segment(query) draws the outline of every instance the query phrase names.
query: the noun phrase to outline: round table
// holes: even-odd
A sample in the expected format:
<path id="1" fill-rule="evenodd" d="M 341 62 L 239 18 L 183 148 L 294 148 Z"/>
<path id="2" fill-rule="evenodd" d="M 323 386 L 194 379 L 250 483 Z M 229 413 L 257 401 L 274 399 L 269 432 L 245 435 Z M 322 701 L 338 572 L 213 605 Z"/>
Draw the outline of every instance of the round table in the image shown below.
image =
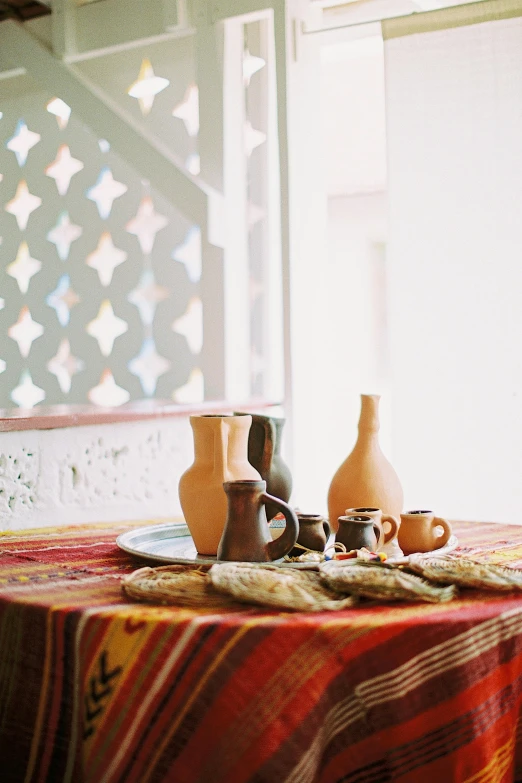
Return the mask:
<path id="1" fill-rule="evenodd" d="M 387 781 L 434 783 L 501 783 L 517 779 L 517 756 L 522 744 L 517 734 L 522 687 L 522 595 L 464 591 L 451 604 L 363 604 L 349 611 L 311 614 L 276 612 L 247 606 L 216 612 L 130 603 L 121 592 L 120 577 L 143 565 L 115 547 L 116 536 L 132 524 L 91 525 L 0 534 L 0 780 L 4 783 L 26 782 L 117 783 L 376 783 Z M 522 527 L 491 524 L 454 523 L 462 554 L 522 566 Z"/>

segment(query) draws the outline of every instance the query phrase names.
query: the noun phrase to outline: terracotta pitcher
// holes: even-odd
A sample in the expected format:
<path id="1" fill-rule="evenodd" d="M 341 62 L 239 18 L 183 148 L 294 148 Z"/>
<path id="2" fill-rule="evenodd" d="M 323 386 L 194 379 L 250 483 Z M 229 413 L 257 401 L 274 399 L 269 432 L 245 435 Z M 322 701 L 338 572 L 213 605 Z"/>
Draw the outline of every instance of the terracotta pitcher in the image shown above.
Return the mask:
<path id="1" fill-rule="evenodd" d="M 330 523 L 336 531 L 339 517 L 345 514 L 345 508 L 374 507 L 382 510 L 383 514 L 399 518 L 403 505 L 403 491 L 396 472 L 381 450 L 378 437 L 379 427 L 378 405 L 380 397 L 376 395 L 361 395 L 361 410 L 358 428 L 358 438 L 351 453 L 338 469 L 331 482 L 328 494 L 328 507 Z"/>
<path id="2" fill-rule="evenodd" d="M 194 462 L 180 478 L 179 487 L 179 496 L 183 514 L 199 554 L 216 555 L 227 516 L 227 499 L 223 486 L 224 482 L 241 479 L 260 480 L 259 472 L 248 462 L 248 435 L 251 423 L 251 416 L 213 415 L 196 415 L 190 417 L 194 440 Z"/>
<path id="3" fill-rule="evenodd" d="M 281 446 L 282 432 L 285 422 L 284 418 L 278 418 L 257 414 L 245 414 L 251 416 L 252 422 L 249 434 L 248 447 L 248 458 L 250 462 L 258 471 L 262 478 L 267 484 L 267 492 L 286 502 L 290 499 L 292 487 L 292 478 L 290 470 L 281 456 Z M 273 504 L 267 502 L 266 509 L 267 520 L 270 521 L 278 512 L 278 508 Z M 242 415 L 240 412 L 235 415 Z"/>
<path id="4" fill-rule="evenodd" d="M 223 534 L 217 552 L 218 560 L 255 562 L 269 562 L 281 558 L 290 551 L 296 542 L 299 530 L 297 518 L 293 510 L 285 502 L 266 493 L 266 481 L 230 481 L 223 485 L 228 498 L 228 513 Z M 264 504 L 274 504 L 285 516 L 286 526 L 282 535 L 273 541 L 268 528 Z"/>

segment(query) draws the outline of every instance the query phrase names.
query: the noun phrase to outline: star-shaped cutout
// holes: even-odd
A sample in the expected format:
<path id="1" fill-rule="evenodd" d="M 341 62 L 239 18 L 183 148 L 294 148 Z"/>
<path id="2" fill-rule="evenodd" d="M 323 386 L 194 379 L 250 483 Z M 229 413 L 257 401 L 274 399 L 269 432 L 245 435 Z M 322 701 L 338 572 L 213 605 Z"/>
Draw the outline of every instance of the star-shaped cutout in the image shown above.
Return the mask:
<path id="1" fill-rule="evenodd" d="M 20 407 L 30 409 L 45 399 L 45 393 L 43 389 L 34 384 L 29 371 L 24 370 L 21 375 L 19 385 L 10 394 L 12 401 Z"/>
<path id="2" fill-rule="evenodd" d="M 86 331 L 98 341 L 99 347 L 103 356 L 109 356 L 112 351 L 115 339 L 125 333 L 128 329 L 128 325 L 124 320 L 119 318 L 115 315 L 111 304 L 109 300 L 104 300 L 101 305 L 98 315 L 95 319 L 87 324 Z"/>
<path id="3" fill-rule="evenodd" d="M 42 202 L 41 198 L 30 193 L 27 184 L 25 180 L 21 180 L 18 185 L 14 198 L 5 205 L 5 210 L 15 216 L 20 230 L 25 230 L 30 214 L 40 206 Z"/>
<path id="4" fill-rule="evenodd" d="M 100 237 L 97 248 L 95 251 L 88 255 L 86 261 L 87 265 L 96 270 L 98 273 L 101 285 L 105 287 L 111 284 L 114 269 L 121 264 L 127 259 L 127 253 L 124 251 L 114 246 L 110 232 L 103 232 Z"/>
<path id="5" fill-rule="evenodd" d="M 249 120 L 246 120 L 244 128 L 244 133 L 245 153 L 250 157 L 254 149 L 255 149 L 264 143 L 267 137 L 266 134 L 253 128 Z"/>
<path id="6" fill-rule="evenodd" d="M 69 340 L 65 338 L 61 340 L 57 353 L 47 364 L 47 369 L 56 376 L 59 385 L 62 392 L 68 394 L 71 388 L 72 377 L 79 372 L 84 369 L 84 362 L 71 354 L 70 345 Z"/>
<path id="7" fill-rule="evenodd" d="M 244 86 L 248 88 L 252 76 L 266 65 L 266 62 L 263 58 L 252 55 L 247 49 L 243 56 L 243 78 Z"/>
<path id="8" fill-rule="evenodd" d="M 139 354 L 129 362 L 128 367 L 130 372 L 138 377 L 141 383 L 143 391 L 147 396 L 151 396 L 155 393 L 158 378 L 162 375 L 167 372 L 171 364 L 168 360 L 158 354 L 154 342 L 152 338 L 147 338 L 143 343 Z"/>
<path id="9" fill-rule="evenodd" d="M 86 191 L 87 198 L 95 202 L 101 218 L 106 219 L 109 217 L 114 200 L 127 192 L 128 188 L 124 183 L 119 182 L 114 179 L 111 171 L 108 167 L 104 167 L 101 171 L 95 185 Z"/>
<path id="10" fill-rule="evenodd" d="M 199 368 L 194 368 L 191 373 L 187 384 L 177 389 L 172 393 L 172 397 L 176 402 L 181 403 L 201 402 L 204 398 L 204 380 L 202 372 Z"/>
<path id="11" fill-rule="evenodd" d="M 19 166 L 23 166 L 26 162 L 29 150 L 39 142 L 41 137 L 40 134 L 30 131 L 23 120 L 19 120 L 14 135 L 6 144 L 6 148 L 14 152 Z"/>
<path id="12" fill-rule="evenodd" d="M 47 107 L 48 112 L 56 116 L 58 125 L 61 130 L 65 129 L 68 123 L 71 112 L 71 108 L 62 100 L 58 98 L 55 98 L 48 102 Z"/>
<path id="13" fill-rule="evenodd" d="M 25 241 L 20 244 L 16 258 L 12 263 L 8 265 L 6 270 L 8 274 L 16 280 L 22 293 L 27 293 L 31 277 L 41 270 L 42 264 L 39 260 L 35 259 L 30 256 L 27 243 Z"/>
<path id="14" fill-rule="evenodd" d="M 59 258 L 63 261 L 67 260 L 72 242 L 79 238 L 82 234 L 82 230 L 81 226 L 71 223 L 70 218 L 67 212 L 62 212 L 59 217 L 55 227 L 48 232 L 47 239 L 51 242 L 55 244 Z"/>
<path id="15" fill-rule="evenodd" d="M 55 161 L 48 165 L 45 169 L 46 175 L 54 179 L 59 193 L 62 196 L 66 194 L 68 190 L 72 176 L 80 171 L 84 168 L 84 164 L 79 160 L 72 157 L 68 146 L 64 144 L 59 147 Z"/>
<path id="16" fill-rule="evenodd" d="M 129 293 L 128 297 L 128 301 L 136 306 L 139 311 L 141 320 L 144 325 L 150 325 L 153 321 L 157 304 L 165 299 L 169 297 L 169 290 L 162 286 L 156 285 L 154 274 L 152 270 L 144 270 L 141 276 L 138 286 Z"/>
<path id="17" fill-rule="evenodd" d="M 201 277 L 201 232 L 198 226 L 192 226 L 187 233 L 184 242 L 172 252 L 172 258 L 177 261 L 184 264 L 189 278 L 193 283 L 197 283 Z"/>
<path id="18" fill-rule="evenodd" d="M 51 307 L 55 309 L 58 320 L 61 326 L 65 326 L 69 323 L 70 317 L 70 311 L 80 300 L 78 296 L 70 286 L 70 280 L 69 275 L 65 274 L 61 277 L 55 290 L 48 295 L 45 302 Z"/>
<path id="19" fill-rule="evenodd" d="M 187 310 L 184 315 L 174 321 L 171 328 L 177 333 L 184 335 L 186 339 L 192 354 L 200 354 L 203 341 L 203 310 L 201 301 L 197 296 L 190 299 Z"/>
<path id="20" fill-rule="evenodd" d="M 128 89 L 128 95 L 137 99 L 142 113 L 145 116 L 149 114 L 152 108 L 155 96 L 170 84 L 169 80 L 155 75 L 151 64 L 148 59 L 143 59 L 138 78 Z"/>
<path id="21" fill-rule="evenodd" d="M 184 122 L 188 135 L 192 137 L 196 136 L 199 131 L 199 92 L 198 88 L 195 84 L 191 84 L 187 89 L 183 101 L 176 105 L 172 112 L 172 116 L 180 119 Z"/>
<path id="22" fill-rule="evenodd" d="M 96 405 L 104 407 L 117 407 L 129 401 L 130 395 L 128 391 L 117 385 L 110 370 L 106 369 L 103 373 L 99 385 L 91 389 L 88 393 L 89 400 Z"/>
<path id="23" fill-rule="evenodd" d="M 156 233 L 168 224 L 168 218 L 155 212 L 152 200 L 148 195 L 141 200 L 138 210 L 137 215 L 128 222 L 126 226 L 126 230 L 137 237 L 141 248 L 144 254 L 150 254 L 154 244 Z"/>
<path id="24" fill-rule="evenodd" d="M 8 335 L 17 342 L 21 356 L 25 358 L 29 355 L 33 341 L 42 335 L 44 331 L 43 326 L 32 319 L 28 306 L 24 306 L 20 312 L 18 321 L 8 329 Z"/>
<path id="25" fill-rule="evenodd" d="M 200 155 L 196 153 L 191 153 L 187 158 L 185 162 L 185 166 L 188 171 L 194 176 L 199 176 L 201 169 L 201 164 Z"/>

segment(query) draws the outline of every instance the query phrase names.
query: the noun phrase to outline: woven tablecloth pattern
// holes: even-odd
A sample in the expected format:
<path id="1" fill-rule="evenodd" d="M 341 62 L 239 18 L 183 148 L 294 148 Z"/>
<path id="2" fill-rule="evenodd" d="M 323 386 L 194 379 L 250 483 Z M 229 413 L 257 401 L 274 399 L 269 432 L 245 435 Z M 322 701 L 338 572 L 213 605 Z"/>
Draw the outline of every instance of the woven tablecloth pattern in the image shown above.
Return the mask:
<path id="1" fill-rule="evenodd" d="M 120 588 L 121 577 L 143 564 L 116 548 L 116 535 L 138 524 L 120 523 L 0 534 L 0 782 L 5 783 L 264 783 L 417 783 L 506 783 L 522 777 L 516 766 L 522 740 L 517 734 L 522 696 L 522 596 L 464 591 L 456 601 L 440 605 L 368 605 L 336 613 L 309 614 L 279 613 L 245 606 L 219 613 L 135 604 L 125 599 Z M 461 554 L 522 568 L 522 527 L 491 524 L 455 523 Z"/>

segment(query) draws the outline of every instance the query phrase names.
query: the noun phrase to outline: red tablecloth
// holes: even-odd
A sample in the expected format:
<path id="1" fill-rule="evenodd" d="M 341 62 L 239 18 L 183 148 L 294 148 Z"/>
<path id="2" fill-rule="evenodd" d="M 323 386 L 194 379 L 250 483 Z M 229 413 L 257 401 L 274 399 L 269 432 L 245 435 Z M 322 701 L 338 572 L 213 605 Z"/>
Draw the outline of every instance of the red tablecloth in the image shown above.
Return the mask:
<path id="1" fill-rule="evenodd" d="M 140 565 L 114 545 L 123 525 L 95 525 L 0 535 L 0 782 L 99 783 L 378 783 L 388 781 L 435 783 L 502 783 L 516 779 L 515 756 L 522 744 L 516 733 L 522 694 L 522 596 L 465 591 L 457 601 L 442 605 L 412 604 L 369 606 L 337 613 L 307 614 L 280 613 L 251 609 L 216 613 L 132 604 L 123 597 L 119 578 Z M 454 525 L 463 553 L 522 566 L 522 527 L 461 523 Z"/>

